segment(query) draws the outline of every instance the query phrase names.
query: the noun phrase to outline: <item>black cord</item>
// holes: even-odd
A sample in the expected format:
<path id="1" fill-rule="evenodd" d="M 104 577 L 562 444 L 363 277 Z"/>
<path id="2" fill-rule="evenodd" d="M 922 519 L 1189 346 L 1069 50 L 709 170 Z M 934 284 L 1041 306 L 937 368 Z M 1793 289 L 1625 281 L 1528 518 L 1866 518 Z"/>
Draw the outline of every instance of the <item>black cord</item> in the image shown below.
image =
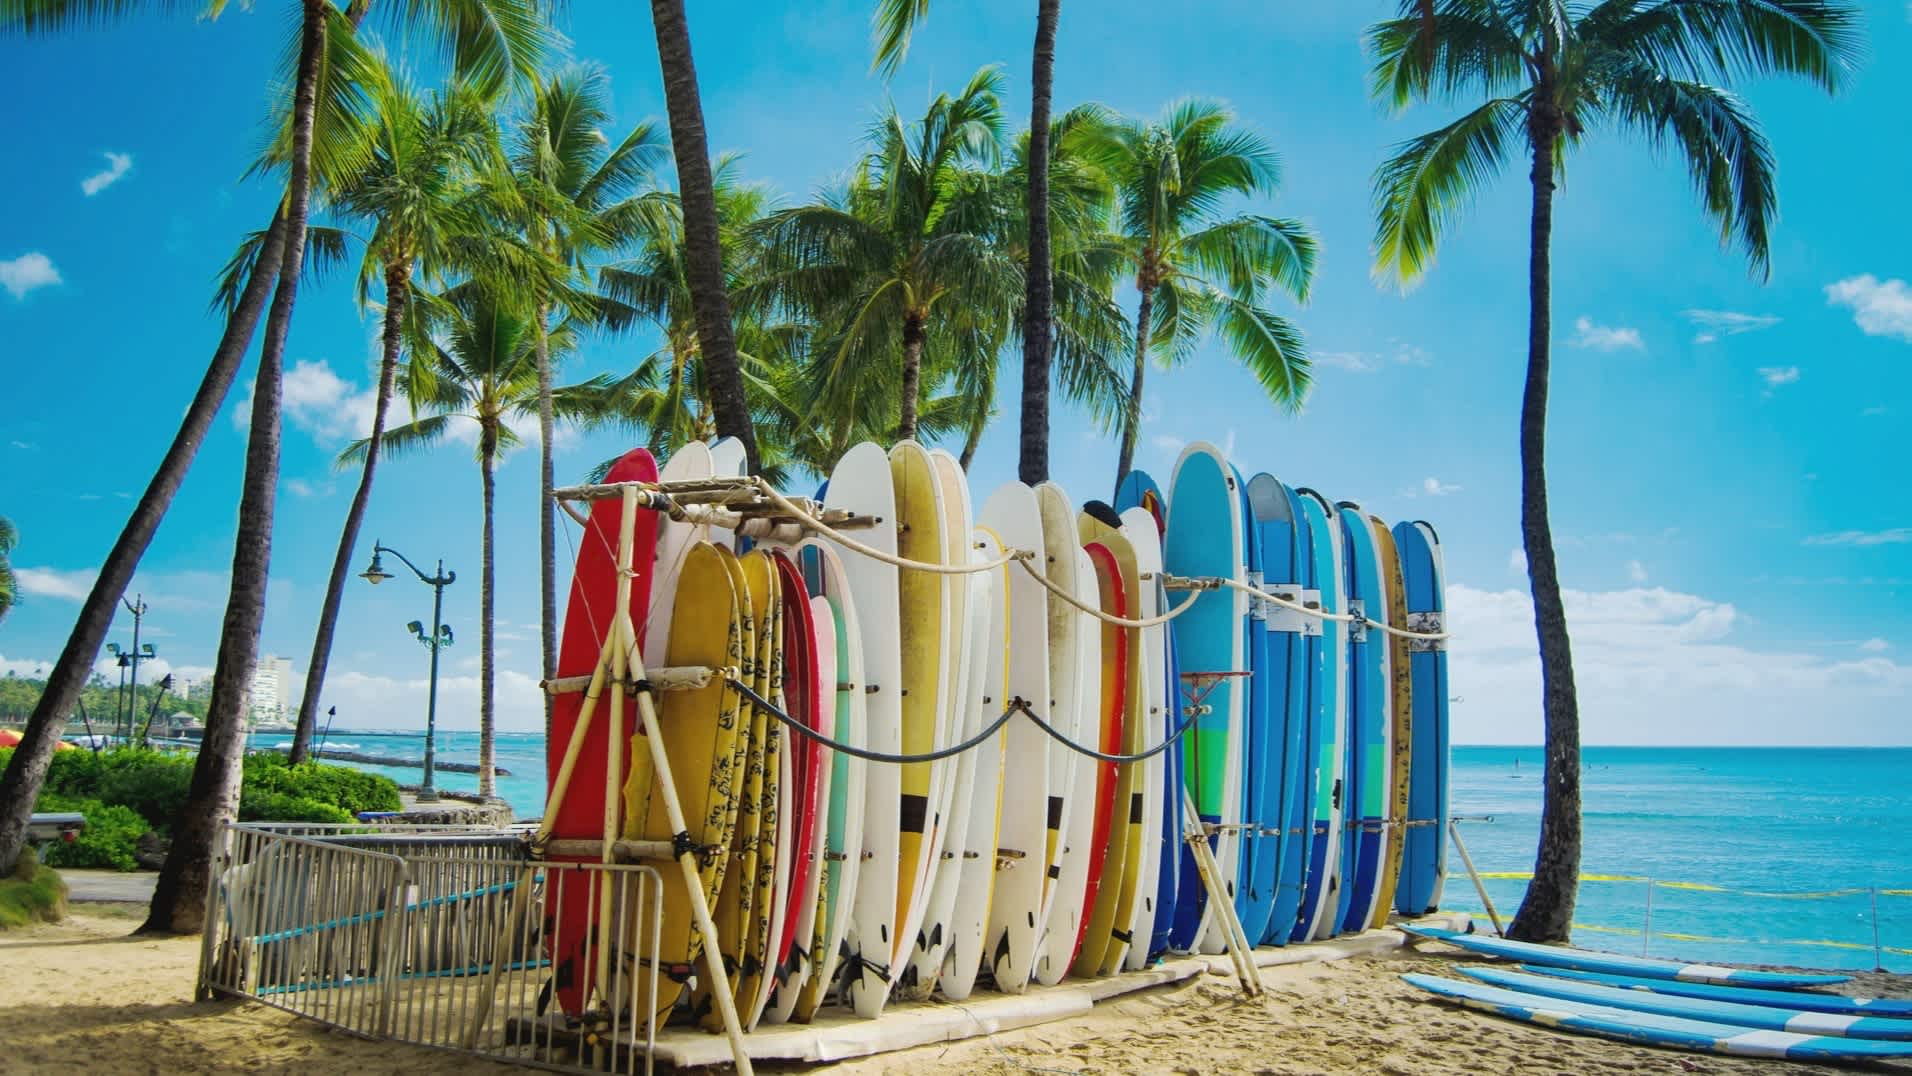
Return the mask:
<path id="1" fill-rule="evenodd" d="M 1192 707 L 1175 730 L 1160 743 L 1141 753 L 1131 755 L 1104 753 L 1071 740 L 1032 711 L 1025 710 L 1026 715 L 1054 739 L 1075 752 L 1102 761 L 1123 764 L 1141 762 L 1163 752 L 1185 735 L 1194 725 L 1202 711 L 1203 707 Z"/>
<path id="2" fill-rule="evenodd" d="M 726 682 L 741 693 L 752 704 L 800 734 L 829 748 L 866 761 L 900 764 L 921 763 L 937 761 L 968 751 L 993 737 L 1017 711 L 1030 713 L 1027 703 L 1020 699 L 1011 700 L 1008 708 L 985 728 L 964 742 L 925 754 L 892 754 L 854 747 L 831 738 L 790 716 L 737 679 L 727 677 Z"/>

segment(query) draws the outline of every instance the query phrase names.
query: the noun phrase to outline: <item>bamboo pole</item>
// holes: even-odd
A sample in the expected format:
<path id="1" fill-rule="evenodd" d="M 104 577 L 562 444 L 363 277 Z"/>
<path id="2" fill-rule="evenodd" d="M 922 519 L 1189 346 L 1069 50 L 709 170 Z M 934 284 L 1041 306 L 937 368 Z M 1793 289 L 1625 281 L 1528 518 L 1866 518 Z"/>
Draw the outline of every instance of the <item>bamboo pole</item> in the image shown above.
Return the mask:
<path id="1" fill-rule="evenodd" d="M 1449 832 L 1493 925 L 1497 935 L 1504 936 L 1504 931 L 1499 917 L 1479 875 L 1460 837 L 1458 829 L 1458 820 L 1449 820 Z"/>
<path id="2" fill-rule="evenodd" d="M 1207 891 L 1209 913 L 1220 918 L 1228 951 L 1244 993 L 1253 996 L 1263 993 L 1264 986 L 1242 927 L 1222 878 L 1222 873 L 1209 845 L 1205 825 L 1201 820 L 1192 796 L 1185 785 L 1182 789 L 1184 805 L 1184 837 L 1191 849 L 1197 869 Z"/>
<path id="3" fill-rule="evenodd" d="M 626 655 L 636 647 L 630 620 L 630 590 L 633 577 L 634 535 L 639 490 L 628 486 L 622 490 L 617 559 L 617 578 L 611 638 L 617 641 L 611 656 L 611 696 L 604 784 L 602 846 L 599 861 L 607 866 L 613 862 L 613 844 L 621 834 L 622 786 Z M 600 870 L 598 882 L 596 989 L 610 1012 L 617 1011 L 617 998 L 611 984 L 611 955 L 615 939 L 610 936 L 617 924 L 613 922 L 610 872 Z"/>

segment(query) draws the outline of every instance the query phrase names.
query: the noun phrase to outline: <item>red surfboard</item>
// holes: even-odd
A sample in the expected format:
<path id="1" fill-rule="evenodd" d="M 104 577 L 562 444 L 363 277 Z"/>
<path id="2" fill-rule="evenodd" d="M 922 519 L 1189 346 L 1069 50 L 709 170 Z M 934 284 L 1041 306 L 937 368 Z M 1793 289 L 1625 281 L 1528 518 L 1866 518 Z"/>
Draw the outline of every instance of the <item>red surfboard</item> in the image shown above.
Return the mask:
<path id="1" fill-rule="evenodd" d="M 818 853 L 815 838 L 819 804 L 817 795 L 827 754 L 810 738 L 791 732 L 784 741 L 791 747 L 795 781 L 786 839 L 791 844 L 789 894 L 782 931 L 769 964 L 776 972 L 775 979 L 787 979 L 793 971 L 798 910 L 815 899 L 814 876 L 807 868 L 810 857 Z M 782 587 L 786 651 L 784 663 L 786 699 L 792 716 L 811 729 L 822 730 L 825 690 L 817 664 L 816 630 L 802 573 L 788 556 L 779 551 L 773 554 Z M 827 695 L 834 703 L 835 689 L 832 683 Z"/>
<path id="2" fill-rule="evenodd" d="M 615 614 L 621 498 L 594 500 L 582 537 L 562 629 L 556 671 L 558 678 L 593 674 Z M 595 955 L 589 951 L 597 904 L 592 882 L 594 872 L 562 871 L 547 904 L 545 938 L 552 965 L 554 993 L 566 1016 L 582 1016 L 594 981 Z M 611 717 L 607 687 L 586 735 L 563 802 L 556 806 L 551 836 L 560 839 L 602 839 L 605 783 Z M 640 568 L 631 581 L 629 603 L 640 644 L 646 628 L 645 612 L 650 606 L 650 567 L 655 557 L 657 514 L 640 508 L 636 516 L 632 564 Z M 547 740 L 547 789 L 554 785 L 585 698 L 582 691 L 559 694 L 553 699 L 551 732 Z M 606 475 L 605 482 L 657 481 L 657 464 L 649 451 L 639 447 L 622 456 Z M 636 724 L 635 700 L 628 699 L 616 723 L 626 739 L 623 771 L 616 777 L 620 793 L 629 771 L 629 738 Z M 596 857 L 551 857 L 558 862 L 598 862 Z"/>
<path id="3" fill-rule="evenodd" d="M 1104 625 L 1103 655 L 1106 673 L 1101 696 L 1103 711 L 1100 751 L 1120 754 L 1124 749 L 1128 648 L 1128 629 Z M 1112 824 L 1112 813 L 1118 780 L 1117 763 L 1096 761 L 1096 801 L 1087 882 L 1082 913 L 1070 959 L 1072 965 L 1093 915 Z M 1119 567 L 1113 552 L 1097 541 L 1084 547 L 1095 567 L 1102 608 L 1109 614 L 1125 618 L 1130 615 Z M 1113 653 L 1112 669 L 1108 656 Z M 1113 637 L 1115 646 L 1107 645 Z"/>

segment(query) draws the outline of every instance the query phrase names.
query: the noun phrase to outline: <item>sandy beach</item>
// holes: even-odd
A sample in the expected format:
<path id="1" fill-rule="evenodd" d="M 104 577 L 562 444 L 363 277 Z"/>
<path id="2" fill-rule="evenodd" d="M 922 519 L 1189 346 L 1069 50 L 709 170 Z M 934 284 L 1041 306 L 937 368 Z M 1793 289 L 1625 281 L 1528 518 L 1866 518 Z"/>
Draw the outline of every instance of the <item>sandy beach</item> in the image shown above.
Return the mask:
<path id="1" fill-rule="evenodd" d="M 1384 1073 L 1396 1076 L 1457 1076 L 1476 1073 L 1800 1073 L 1823 1071 L 1811 1066 L 1733 1059 L 1640 1048 L 1538 1030 L 1425 1000 L 1397 978 L 1404 971 L 1443 972 L 1454 962 L 1429 952 L 1263 969 L 1270 991 L 1264 1000 L 1243 1000 L 1228 978 L 1209 974 L 1189 984 L 1123 997 L 1081 1017 L 993 1036 L 844 1063 L 830 1070 L 847 1074 L 1066 1073 Z M 81 904 L 65 922 L 0 933 L 0 1071 L 104 1073 L 359 1070 L 426 1074 L 523 1071 L 448 1053 L 359 1040 L 257 1004 L 190 1002 L 198 939 L 133 936 L 144 909 L 137 905 Z M 1874 975 L 1855 980 L 1851 992 L 1912 995 L 1905 977 Z"/>

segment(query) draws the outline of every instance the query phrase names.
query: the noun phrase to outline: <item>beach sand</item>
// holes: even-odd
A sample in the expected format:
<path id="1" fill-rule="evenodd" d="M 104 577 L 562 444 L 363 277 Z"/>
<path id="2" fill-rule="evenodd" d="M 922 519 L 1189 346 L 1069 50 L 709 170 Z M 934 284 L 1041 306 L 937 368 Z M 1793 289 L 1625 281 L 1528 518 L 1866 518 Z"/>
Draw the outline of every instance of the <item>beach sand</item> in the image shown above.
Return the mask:
<path id="1" fill-rule="evenodd" d="M 1229 978 L 1211 974 L 1189 984 L 1123 997 L 1081 1017 L 993 1036 L 843 1063 L 827 1071 L 846 1074 L 899 1073 L 922 1076 L 963 1073 L 1382 1073 L 1391 1076 L 1455 1076 L 1479 1073 L 1805 1073 L 1825 1070 L 1807 1066 L 1647 1049 L 1545 1031 L 1429 1001 L 1397 978 L 1404 971 L 1447 972 L 1456 961 L 1425 953 L 1263 969 L 1269 995 L 1246 1001 Z M 0 1071 L 114 1073 L 361 1071 L 417 1074 L 522 1072 L 455 1054 L 359 1040 L 260 1005 L 232 1002 L 190 1003 L 199 939 L 135 937 L 143 906 L 85 904 L 64 922 L 0 933 Z M 1907 996 L 1912 986 L 1904 976 L 1861 976 L 1851 992 Z M 1912 1073 L 1912 1065 L 1873 1069 Z"/>

